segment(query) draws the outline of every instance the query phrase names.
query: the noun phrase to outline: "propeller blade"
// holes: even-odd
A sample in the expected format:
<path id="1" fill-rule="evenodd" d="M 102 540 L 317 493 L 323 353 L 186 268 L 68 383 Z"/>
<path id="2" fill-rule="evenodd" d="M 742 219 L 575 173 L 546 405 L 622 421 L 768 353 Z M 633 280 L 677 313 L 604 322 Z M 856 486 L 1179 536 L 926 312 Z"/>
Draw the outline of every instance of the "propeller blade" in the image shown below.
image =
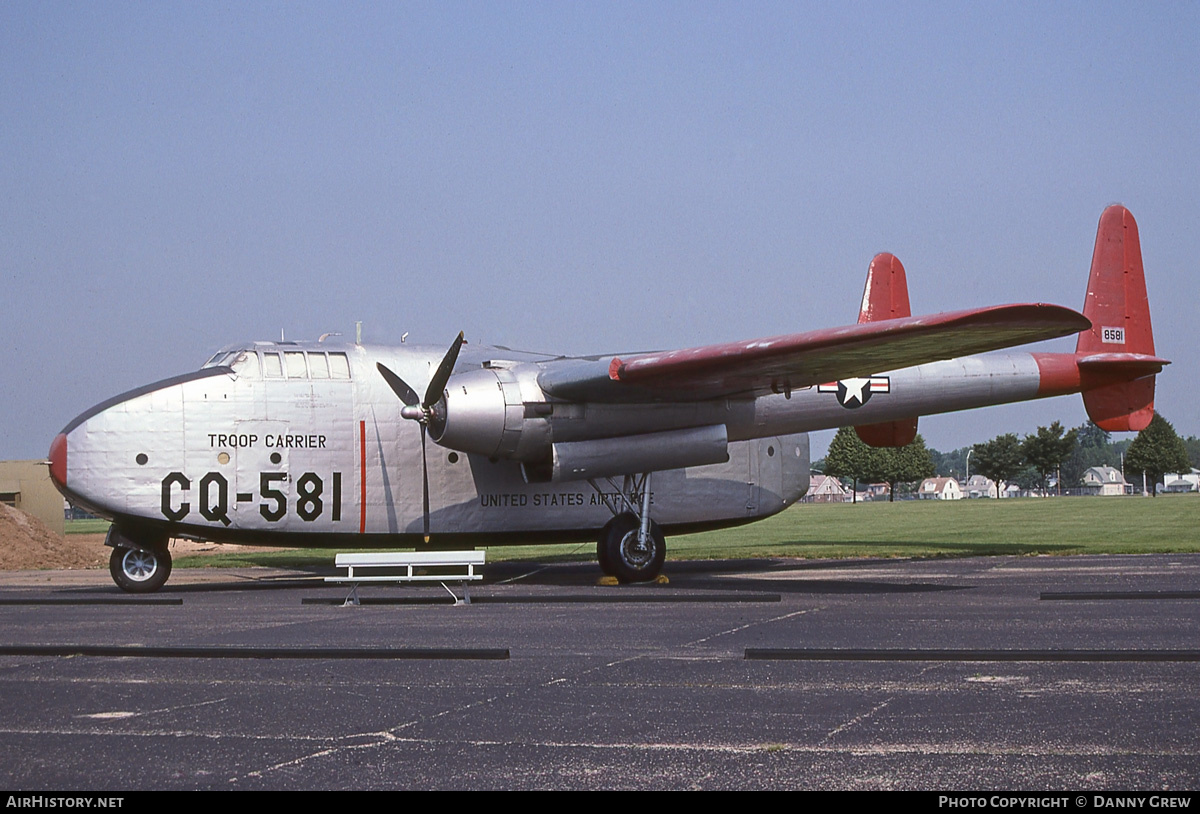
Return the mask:
<path id="1" fill-rule="evenodd" d="M 395 373 L 381 363 L 377 363 L 377 368 L 385 380 L 394 392 L 406 406 L 412 406 L 420 404 L 420 400 L 414 390 L 408 385 Z"/>
<path id="2" fill-rule="evenodd" d="M 430 539 L 429 510 L 429 488 L 428 473 L 426 453 L 426 441 L 427 431 L 425 425 L 421 424 L 422 453 L 423 498 L 423 512 L 424 542 L 428 543 Z"/>
<path id="3" fill-rule="evenodd" d="M 421 406 L 428 408 L 440 399 L 456 362 L 459 352 L 464 341 L 464 334 L 460 331 L 447 352 L 430 382 Z"/>
<path id="4" fill-rule="evenodd" d="M 406 405 L 401 414 L 403 418 L 419 420 L 421 431 L 423 531 L 425 544 L 430 541 L 430 529 L 429 488 L 427 454 L 427 425 L 430 413 L 430 407 L 440 399 L 457 360 L 461 347 L 464 342 L 464 334 L 460 332 L 449 348 L 430 382 L 423 403 L 413 389 L 391 370 L 381 363 L 377 363 L 377 369 L 396 395 Z"/>

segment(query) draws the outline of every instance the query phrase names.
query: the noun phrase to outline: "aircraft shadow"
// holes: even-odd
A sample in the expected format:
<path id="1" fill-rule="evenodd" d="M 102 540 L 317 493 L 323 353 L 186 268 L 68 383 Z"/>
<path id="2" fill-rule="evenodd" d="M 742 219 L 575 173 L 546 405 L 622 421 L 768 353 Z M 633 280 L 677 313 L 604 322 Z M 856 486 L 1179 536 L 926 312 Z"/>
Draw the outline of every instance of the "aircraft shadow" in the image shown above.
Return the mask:
<path id="1" fill-rule="evenodd" d="M 768 575 L 787 572 L 860 567 L 878 567 L 880 561 L 844 561 L 809 564 L 767 559 L 724 559 L 709 560 L 668 561 L 663 572 L 670 581 L 667 587 L 674 590 L 718 591 L 722 593 L 827 594 L 884 594 L 952 591 L 972 589 L 976 586 L 920 582 L 893 582 L 882 580 L 814 579 L 808 577 L 797 579 Z M 488 564 L 484 587 L 506 584 L 548 586 L 594 586 L 599 578 L 599 569 L 592 563 L 543 563 L 524 561 Z M 652 583 L 615 586 L 606 589 L 613 591 L 657 591 L 665 587 Z M 763 574 L 760 579 L 746 574 Z"/>

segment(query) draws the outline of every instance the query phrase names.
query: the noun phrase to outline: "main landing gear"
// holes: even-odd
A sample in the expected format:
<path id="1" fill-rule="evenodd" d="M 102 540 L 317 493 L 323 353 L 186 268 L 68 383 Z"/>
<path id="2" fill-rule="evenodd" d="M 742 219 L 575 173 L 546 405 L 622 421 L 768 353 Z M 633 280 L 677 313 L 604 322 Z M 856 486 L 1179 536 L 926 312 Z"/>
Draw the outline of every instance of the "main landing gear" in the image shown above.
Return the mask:
<path id="1" fill-rule="evenodd" d="M 649 516 L 650 494 L 650 473 L 639 476 L 626 475 L 619 489 L 613 479 L 607 479 L 619 495 L 620 505 L 605 501 L 615 516 L 603 527 L 597 547 L 598 562 L 605 574 L 616 578 L 622 582 L 639 582 L 652 581 L 659 575 L 665 559 L 665 538 L 661 529 Z M 590 485 L 598 492 L 604 493 L 594 481 L 589 480 Z"/>
<path id="2" fill-rule="evenodd" d="M 172 562 L 165 538 L 151 541 L 136 540 L 115 525 L 110 527 L 105 544 L 113 548 L 109 564 L 110 574 L 118 587 L 129 593 L 151 593 L 162 587 L 170 575 Z"/>

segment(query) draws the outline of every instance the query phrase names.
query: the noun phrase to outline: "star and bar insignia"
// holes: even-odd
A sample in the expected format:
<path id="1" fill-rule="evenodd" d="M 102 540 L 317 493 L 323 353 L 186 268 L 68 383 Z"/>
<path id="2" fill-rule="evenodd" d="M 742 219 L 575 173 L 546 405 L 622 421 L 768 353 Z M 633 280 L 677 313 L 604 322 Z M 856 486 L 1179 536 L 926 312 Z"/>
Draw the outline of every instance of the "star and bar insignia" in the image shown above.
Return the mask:
<path id="1" fill-rule="evenodd" d="M 841 405 L 849 409 L 855 409 L 867 403 L 871 396 L 876 393 L 890 393 L 890 379 L 886 376 L 870 376 L 872 377 L 851 378 L 818 385 L 817 389 L 819 393 L 836 393 L 837 399 Z"/>

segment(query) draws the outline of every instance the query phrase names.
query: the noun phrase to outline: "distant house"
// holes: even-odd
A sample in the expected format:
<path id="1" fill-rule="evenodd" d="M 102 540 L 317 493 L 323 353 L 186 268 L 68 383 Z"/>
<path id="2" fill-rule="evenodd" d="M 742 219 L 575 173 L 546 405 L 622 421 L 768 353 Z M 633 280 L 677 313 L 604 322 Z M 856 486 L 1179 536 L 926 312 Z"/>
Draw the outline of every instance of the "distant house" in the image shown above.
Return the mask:
<path id="1" fill-rule="evenodd" d="M 930 478 L 923 481 L 918 489 L 918 498 L 923 499 L 932 499 L 955 500 L 962 499 L 964 495 L 959 482 L 954 478 L 949 477 L 945 478 Z"/>
<path id="2" fill-rule="evenodd" d="M 821 503 L 846 502 L 849 498 L 849 493 L 837 478 L 816 473 L 811 473 L 809 488 L 802 502 Z"/>
<path id="3" fill-rule="evenodd" d="M 887 483 L 874 483 L 864 485 L 865 498 L 869 500 L 889 500 L 891 496 L 890 493 L 890 485 Z"/>
<path id="4" fill-rule="evenodd" d="M 962 490 L 965 497 L 970 498 L 997 498 L 996 485 L 994 481 L 982 475 L 977 474 L 968 478 L 966 482 L 962 484 Z"/>
<path id="5" fill-rule="evenodd" d="M 1049 491 L 1038 489 L 1028 489 L 1024 488 L 1018 483 L 1014 481 L 1010 482 L 1004 481 L 1001 486 L 1001 498 L 1010 498 L 1047 497 L 1054 494 L 1052 486 Z"/>
<path id="6" fill-rule="evenodd" d="M 1187 492 L 1200 491 L 1200 471 L 1194 468 L 1188 473 L 1168 473 L 1164 475 L 1161 490 L 1168 492 Z"/>
<path id="7" fill-rule="evenodd" d="M 1085 471 L 1081 479 L 1082 484 L 1082 493 L 1088 495 L 1097 495 L 1106 496 L 1131 494 L 1132 486 L 1126 482 L 1121 472 L 1113 467 L 1105 466 L 1090 467 Z"/>

